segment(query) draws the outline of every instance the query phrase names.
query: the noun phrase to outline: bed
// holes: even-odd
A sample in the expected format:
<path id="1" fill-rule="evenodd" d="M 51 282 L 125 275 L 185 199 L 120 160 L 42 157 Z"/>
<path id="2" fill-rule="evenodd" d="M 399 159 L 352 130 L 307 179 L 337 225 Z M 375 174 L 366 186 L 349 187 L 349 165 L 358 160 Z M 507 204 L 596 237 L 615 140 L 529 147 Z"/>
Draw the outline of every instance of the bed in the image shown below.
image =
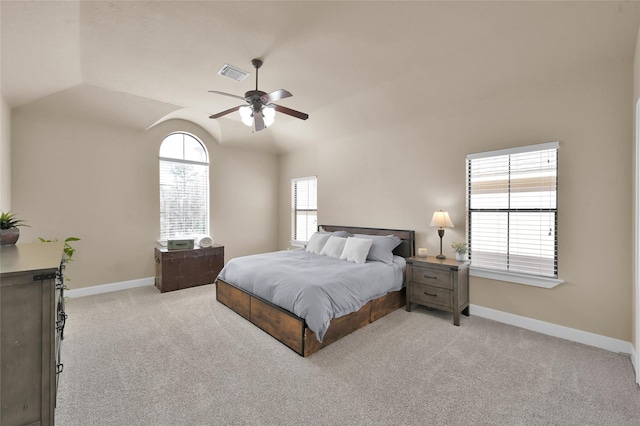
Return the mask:
<path id="1" fill-rule="evenodd" d="M 216 299 L 278 340 L 300 355 L 305 357 L 405 305 L 404 268 L 404 258 L 413 256 L 415 251 L 415 232 L 411 230 L 368 228 L 323 225 L 318 228 L 323 232 L 338 236 L 347 233 L 362 238 L 369 236 L 378 239 L 390 235 L 396 236 L 401 242 L 393 251 L 393 262 L 384 259 L 388 266 L 384 268 L 376 262 L 366 260 L 367 268 L 378 268 L 374 274 L 386 277 L 384 270 L 392 271 L 394 278 L 363 278 L 373 285 L 358 285 L 366 294 L 350 294 L 343 304 L 331 300 L 331 308 L 338 310 L 327 325 L 323 320 L 317 320 L 309 316 L 311 311 L 324 311 L 314 303 L 302 303 L 301 299 L 307 292 L 310 301 L 316 290 L 315 285 L 306 285 L 315 268 L 337 271 L 339 261 L 355 271 L 364 265 L 337 259 L 318 259 L 331 256 L 316 256 L 319 263 L 309 260 L 311 256 L 302 249 L 242 257 L 229 261 L 216 280 Z M 283 257 L 288 264 L 282 266 L 281 273 L 283 278 L 293 272 L 288 269 L 296 269 L 289 264 L 300 264 L 302 275 L 298 275 L 301 287 L 296 289 L 293 282 L 283 290 L 276 286 L 276 281 L 281 281 L 279 274 L 267 270 L 265 265 L 278 262 Z M 331 287 L 344 280 L 341 271 L 332 282 L 327 283 L 330 289 L 322 292 L 332 292 Z M 279 293 L 292 293 L 296 300 L 287 302 L 279 299 Z M 384 281 L 389 281 L 390 289 L 377 288 Z M 400 283 L 395 282 L 400 267 Z M 327 302 L 319 302 L 318 305 L 326 306 Z"/>

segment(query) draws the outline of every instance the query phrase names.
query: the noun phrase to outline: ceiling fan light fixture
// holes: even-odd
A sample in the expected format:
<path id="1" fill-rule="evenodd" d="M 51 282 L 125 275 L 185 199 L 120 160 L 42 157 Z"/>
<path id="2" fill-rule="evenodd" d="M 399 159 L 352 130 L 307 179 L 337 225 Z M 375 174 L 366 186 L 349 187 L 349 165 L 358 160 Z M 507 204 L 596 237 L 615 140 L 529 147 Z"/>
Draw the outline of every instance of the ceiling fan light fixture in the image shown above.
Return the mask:
<path id="1" fill-rule="evenodd" d="M 264 120 L 265 126 L 269 126 L 273 124 L 275 120 L 275 108 L 272 106 L 266 106 L 262 108 L 262 112 Z"/>
<path id="2" fill-rule="evenodd" d="M 239 112 L 243 123 L 247 126 L 253 126 L 253 112 L 251 107 L 249 106 L 242 106 L 239 108 Z"/>
<path id="3" fill-rule="evenodd" d="M 254 131 L 260 131 L 272 125 L 275 120 L 276 111 L 303 120 L 309 119 L 308 114 L 272 103 L 293 96 L 289 91 L 282 89 L 267 93 L 258 89 L 258 70 L 263 64 L 262 59 L 253 59 L 252 64 L 256 71 L 256 86 L 255 90 L 246 91 L 244 96 L 240 96 L 218 91 L 214 91 L 210 90 L 209 92 L 240 99 L 245 101 L 248 105 L 234 107 L 210 116 L 211 119 L 217 119 L 230 113 L 238 111 L 243 122 L 246 126 L 254 128 Z M 225 67 L 231 67 L 227 63 L 219 73 L 223 74 Z"/>

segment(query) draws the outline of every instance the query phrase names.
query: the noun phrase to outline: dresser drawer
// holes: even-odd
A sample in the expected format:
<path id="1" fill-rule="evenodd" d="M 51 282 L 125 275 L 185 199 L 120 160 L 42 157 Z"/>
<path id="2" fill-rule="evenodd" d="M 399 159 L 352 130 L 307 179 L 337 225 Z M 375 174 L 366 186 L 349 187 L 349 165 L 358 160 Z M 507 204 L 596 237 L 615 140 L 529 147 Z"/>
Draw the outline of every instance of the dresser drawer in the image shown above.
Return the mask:
<path id="1" fill-rule="evenodd" d="M 433 306 L 439 306 L 449 308 L 453 307 L 453 292 L 450 290 L 437 287 L 420 284 L 412 282 L 410 287 L 411 289 L 411 299 L 417 303 Z"/>
<path id="2" fill-rule="evenodd" d="M 412 277 L 410 278 L 413 282 L 447 289 L 452 289 L 451 274 L 449 270 L 445 270 L 432 268 L 413 266 L 411 269 L 412 273 Z"/>

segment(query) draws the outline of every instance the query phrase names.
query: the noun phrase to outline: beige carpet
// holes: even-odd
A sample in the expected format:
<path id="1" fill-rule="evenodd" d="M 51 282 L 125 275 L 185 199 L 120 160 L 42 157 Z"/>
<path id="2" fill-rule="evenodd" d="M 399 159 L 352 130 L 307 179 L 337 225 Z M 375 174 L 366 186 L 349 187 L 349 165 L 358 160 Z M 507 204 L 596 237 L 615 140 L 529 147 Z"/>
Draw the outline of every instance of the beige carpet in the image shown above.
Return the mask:
<path id="1" fill-rule="evenodd" d="M 474 317 L 462 317 L 460 328 L 451 325 L 451 314 L 417 307 L 409 314 L 402 308 L 307 358 L 301 357 L 216 301 L 213 285 L 160 294 L 154 286 L 67 300 L 69 317 L 62 348 L 64 371 L 61 376 L 56 417 L 56 425 L 500 425 L 640 425 L 640 396 L 629 357 Z"/>

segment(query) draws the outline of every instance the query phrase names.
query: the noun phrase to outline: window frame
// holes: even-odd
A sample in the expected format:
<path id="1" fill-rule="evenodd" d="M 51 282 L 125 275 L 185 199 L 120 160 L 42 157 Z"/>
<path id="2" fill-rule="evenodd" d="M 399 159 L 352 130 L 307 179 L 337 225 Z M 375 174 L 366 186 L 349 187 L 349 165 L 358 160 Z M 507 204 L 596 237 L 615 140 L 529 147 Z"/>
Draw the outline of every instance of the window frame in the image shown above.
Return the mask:
<path id="1" fill-rule="evenodd" d="M 317 229 L 318 224 L 317 187 L 317 176 L 307 176 L 309 177 L 295 178 L 291 178 L 291 244 L 294 246 L 301 247 L 305 245 L 310 237 Z M 299 182 L 304 182 L 315 181 L 316 190 L 315 209 L 308 208 L 304 209 L 299 208 L 296 202 L 297 198 L 295 194 Z M 311 231 L 307 226 L 307 231 L 311 233 L 307 236 L 308 240 L 300 240 L 296 239 L 297 235 L 297 213 L 302 211 L 307 212 L 315 212 L 316 222 Z"/>
<path id="2" fill-rule="evenodd" d="M 546 212 L 552 211 L 555 217 L 554 232 L 554 252 L 555 276 L 553 277 L 485 267 L 473 266 L 472 213 L 484 210 L 471 208 L 471 183 L 470 166 L 472 161 L 483 158 L 507 156 L 517 154 L 556 149 L 556 156 L 560 147 L 558 141 L 506 149 L 469 154 L 466 158 L 466 177 L 467 191 L 466 195 L 467 213 L 467 240 L 469 244 L 469 254 L 471 262 L 469 270 L 471 276 L 479 277 L 546 288 L 552 288 L 564 282 L 558 275 L 558 230 L 557 226 L 558 220 L 558 193 L 557 189 L 558 175 L 558 163 L 556 162 L 555 180 L 556 184 L 556 199 L 554 208 L 522 209 L 507 208 L 501 209 L 488 207 L 487 212 L 506 213 L 537 212 L 535 211 Z M 509 200 L 512 193 L 508 192 Z M 507 235 L 512 231 L 508 230 Z"/>
<path id="3" fill-rule="evenodd" d="M 198 237 L 209 235 L 210 227 L 210 164 L 208 151 L 204 143 L 196 136 L 190 133 L 183 131 L 176 131 L 166 135 L 160 145 L 159 154 L 162 150 L 162 145 L 171 137 L 175 135 L 182 135 L 183 139 L 183 159 L 172 157 L 165 157 L 158 155 L 159 188 L 160 226 L 160 238 L 156 241 L 162 245 L 166 245 L 169 239 L 178 238 L 184 238 L 197 240 Z M 206 198 L 203 204 L 206 208 L 204 225 L 205 225 L 204 233 L 200 233 L 177 235 L 173 237 L 168 237 L 163 233 L 161 216 L 163 208 L 162 204 L 162 168 L 163 162 L 166 162 L 185 165 L 206 166 Z M 184 137 L 190 138 L 199 144 L 207 161 L 190 160 L 185 158 L 184 143 Z"/>

